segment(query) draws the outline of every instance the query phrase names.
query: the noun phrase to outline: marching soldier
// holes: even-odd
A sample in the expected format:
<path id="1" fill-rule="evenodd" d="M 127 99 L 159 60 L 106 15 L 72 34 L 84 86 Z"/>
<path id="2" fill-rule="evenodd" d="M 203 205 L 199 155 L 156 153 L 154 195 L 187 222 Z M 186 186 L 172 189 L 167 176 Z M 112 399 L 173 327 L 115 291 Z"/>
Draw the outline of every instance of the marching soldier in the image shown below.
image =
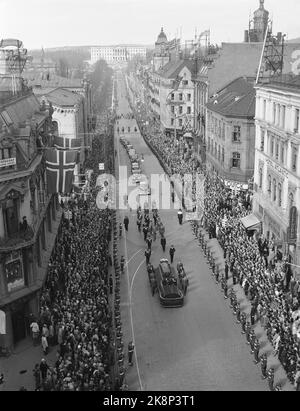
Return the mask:
<path id="1" fill-rule="evenodd" d="M 247 343 L 249 346 L 250 342 L 250 337 L 251 329 L 251 325 L 249 321 L 248 322 L 247 320 L 245 330 Z"/>
<path id="2" fill-rule="evenodd" d="M 130 341 L 128 345 L 128 362 L 131 367 L 133 364 L 133 359 L 134 345 L 132 341 Z"/>
<path id="3" fill-rule="evenodd" d="M 148 265 L 150 261 L 151 254 L 151 250 L 148 248 L 145 252 L 146 261 L 146 265 Z"/>
<path id="4" fill-rule="evenodd" d="M 254 330 L 252 329 L 250 333 L 250 340 L 251 354 L 254 354 L 254 348 L 256 337 Z"/>
<path id="5" fill-rule="evenodd" d="M 265 379 L 267 378 L 267 355 L 265 352 L 261 357 L 261 368 L 262 378 Z"/>
<path id="6" fill-rule="evenodd" d="M 163 252 L 165 252 L 166 244 L 166 238 L 164 237 L 162 237 L 160 243 L 161 241 L 161 247 L 162 245 Z"/>
<path id="7" fill-rule="evenodd" d="M 270 390 L 270 391 L 274 391 L 274 369 L 272 368 L 270 368 L 267 373 L 268 382 Z"/>
<path id="8" fill-rule="evenodd" d="M 243 313 L 241 313 L 240 319 L 242 327 L 242 334 L 245 334 L 246 332 L 246 315 L 243 311 Z"/>
<path id="9" fill-rule="evenodd" d="M 258 339 L 256 338 L 254 345 L 254 359 L 255 357 L 254 363 L 257 364 L 260 362 L 259 354 L 260 344 Z"/>
<path id="10" fill-rule="evenodd" d="M 237 322 L 238 324 L 241 323 L 241 316 L 240 303 L 237 302 L 236 311 Z"/>
<path id="11" fill-rule="evenodd" d="M 215 277 L 216 279 L 216 284 L 220 283 L 219 282 L 219 274 L 220 274 L 219 270 L 219 266 L 217 266 L 216 269 Z"/>
<path id="12" fill-rule="evenodd" d="M 225 278 L 224 279 L 224 298 L 227 299 L 228 299 L 228 294 L 227 296 L 228 289 L 227 282 Z"/>

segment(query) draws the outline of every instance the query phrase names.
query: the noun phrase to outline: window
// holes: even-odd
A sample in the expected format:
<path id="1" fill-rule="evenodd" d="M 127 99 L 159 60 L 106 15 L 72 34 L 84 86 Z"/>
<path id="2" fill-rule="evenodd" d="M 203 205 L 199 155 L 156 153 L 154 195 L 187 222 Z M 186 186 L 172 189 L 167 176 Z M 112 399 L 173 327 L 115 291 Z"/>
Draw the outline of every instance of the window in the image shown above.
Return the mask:
<path id="1" fill-rule="evenodd" d="M 266 117 L 266 113 L 267 101 L 265 100 L 263 100 L 263 118 L 265 121 Z"/>
<path id="2" fill-rule="evenodd" d="M 264 151 L 264 146 L 265 132 L 262 128 L 261 130 L 261 137 L 260 150 L 263 151 Z"/>
<path id="3" fill-rule="evenodd" d="M 273 201 L 276 202 L 277 192 L 277 184 L 276 179 L 273 179 Z"/>
<path id="4" fill-rule="evenodd" d="M 285 153 L 285 149 L 283 144 L 281 144 L 280 160 L 280 162 L 284 164 Z"/>
<path id="5" fill-rule="evenodd" d="M 276 141 L 275 148 L 275 155 L 277 161 L 279 158 L 279 143 L 280 142 Z"/>
<path id="6" fill-rule="evenodd" d="M 281 183 L 278 183 L 278 204 L 280 208 L 282 205 L 282 187 Z"/>
<path id="7" fill-rule="evenodd" d="M 16 199 L 9 199 L 11 200 L 7 200 L 3 207 L 3 214 L 6 233 L 8 237 L 12 236 L 18 232 L 19 230 L 18 206 L 18 200 Z"/>
<path id="8" fill-rule="evenodd" d="M 292 171 L 296 172 L 297 170 L 298 153 L 297 149 L 296 147 L 292 147 Z"/>
<path id="9" fill-rule="evenodd" d="M 181 92 L 179 95 L 179 100 L 182 101 L 183 99 L 183 95 Z"/>
<path id="10" fill-rule="evenodd" d="M 179 114 L 182 114 L 183 112 L 183 107 L 181 106 L 179 106 Z"/>
<path id="11" fill-rule="evenodd" d="M 174 93 L 172 93 L 171 96 L 171 100 L 174 100 Z"/>
<path id="12" fill-rule="evenodd" d="M 271 138 L 270 153 L 271 156 L 273 156 L 274 152 L 274 140 L 275 139 Z"/>
<path id="13" fill-rule="evenodd" d="M 289 196 L 289 211 L 294 205 L 294 197 L 293 193 L 290 193 Z"/>
<path id="14" fill-rule="evenodd" d="M 263 177 L 263 170 L 261 167 L 259 170 L 259 188 L 262 189 Z"/>
<path id="15" fill-rule="evenodd" d="M 183 85 L 188 85 L 188 80 L 184 80 L 182 81 Z"/>
<path id="16" fill-rule="evenodd" d="M 171 121 L 171 125 L 174 126 L 174 119 L 172 117 Z"/>
<path id="17" fill-rule="evenodd" d="M 171 112 L 173 115 L 175 111 L 175 107 L 173 106 L 171 106 Z"/>
<path id="18" fill-rule="evenodd" d="M 286 106 L 283 105 L 282 107 L 281 116 L 281 126 L 284 130 L 285 129 L 285 125 L 286 111 Z"/>
<path id="19" fill-rule="evenodd" d="M 224 147 L 222 149 L 222 163 L 224 163 L 225 158 L 225 154 Z"/>
<path id="20" fill-rule="evenodd" d="M 295 120 L 294 131 L 297 133 L 299 133 L 300 117 L 300 109 L 296 109 L 295 112 Z"/>
<path id="21" fill-rule="evenodd" d="M 270 196 L 271 194 L 271 187 L 272 189 L 271 184 L 271 175 L 268 175 L 268 192 Z"/>
<path id="22" fill-rule="evenodd" d="M 191 114 L 191 108 L 189 105 L 187 108 L 187 114 Z"/>
<path id="23" fill-rule="evenodd" d="M 179 127 L 182 127 L 183 122 L 182 119 L 179 119 Z"/>
<path id="24" fill-rule="evenodd" d="M 241 136 L 241 127 L 239 126 L 234 126 L 233 136 L 232 138 L 233 142 L 240 142 Z"/>
<path id="25" fill-rule="evenodd" d="M 273 116 L 272 121 L 274 125 L 276 121 L 276 103 L 273 103 Z"/>
<path id="26" fill-rule="evenodd" d="M 191 101 L 191 95 L 189 92 L 187 95 L 187 101 Z"/>
<path id="27" fill-rule="evenodd" d="M 235 168 L 240 168 L 240 153 L 236 152 L 233 153 L 232 162 L 232 167 Z"/>

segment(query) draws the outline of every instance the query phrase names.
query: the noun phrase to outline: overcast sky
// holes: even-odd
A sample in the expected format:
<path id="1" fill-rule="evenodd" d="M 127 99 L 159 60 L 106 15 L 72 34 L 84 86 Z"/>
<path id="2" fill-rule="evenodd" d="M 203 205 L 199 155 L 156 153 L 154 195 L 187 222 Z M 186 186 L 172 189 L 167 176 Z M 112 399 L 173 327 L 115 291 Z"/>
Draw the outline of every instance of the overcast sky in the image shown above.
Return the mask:
<path id="1" fill-rule="evenodd" d="M 212 43 L 231 42 L 238 42 L 243 41 L 243 34 L 248 25 L 249 14 L 258 8 L 259 0 L 0 0 L 0 38 L 17 38 L 23 41 L 25 47 L 29 49 L 45 47 L 80 45 L 99 45 L 125 43 L 153 44 L 156 39 L 162 25 L 168 37 L 172 38 L 182 30 L 182 39 L 193 39 L 196 27 L 198 34 L 210 27 Z M 300 0 L 265 0 L 265 8 L 269 10 L 274 22 L 274 32 L 281 31 L 288 34 L 289 39 L 300 37 Z"/>

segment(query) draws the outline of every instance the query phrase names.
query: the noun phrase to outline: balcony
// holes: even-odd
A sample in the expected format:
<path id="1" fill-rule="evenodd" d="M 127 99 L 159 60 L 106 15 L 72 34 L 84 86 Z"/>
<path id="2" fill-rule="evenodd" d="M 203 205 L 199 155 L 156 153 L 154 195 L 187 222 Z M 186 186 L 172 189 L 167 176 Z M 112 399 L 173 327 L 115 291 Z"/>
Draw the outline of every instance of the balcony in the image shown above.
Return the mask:
<path id="1" fill-rule="evenodd" d="M 34 237 L 34 232 L 30 225 L 29 225 L 25 231 L 21 229 L 17 232 L 11 235 L 4 238 L 0 238 L 0 250 L 3 250 L 12 249 L 21 245 L 22 246 L 29 245 L 32 241 Z"/>

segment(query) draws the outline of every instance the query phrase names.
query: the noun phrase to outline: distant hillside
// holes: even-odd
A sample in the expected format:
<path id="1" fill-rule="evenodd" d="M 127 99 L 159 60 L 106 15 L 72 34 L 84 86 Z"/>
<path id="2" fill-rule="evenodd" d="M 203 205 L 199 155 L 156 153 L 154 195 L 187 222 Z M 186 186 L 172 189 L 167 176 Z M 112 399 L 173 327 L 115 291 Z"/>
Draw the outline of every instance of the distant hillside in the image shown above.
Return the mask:
<path id="1" fill-rule="evenodd" d="M 300 43 L 300 37 L 295 39 L 289 40 L 286 42 L 290 43 Z"/>

